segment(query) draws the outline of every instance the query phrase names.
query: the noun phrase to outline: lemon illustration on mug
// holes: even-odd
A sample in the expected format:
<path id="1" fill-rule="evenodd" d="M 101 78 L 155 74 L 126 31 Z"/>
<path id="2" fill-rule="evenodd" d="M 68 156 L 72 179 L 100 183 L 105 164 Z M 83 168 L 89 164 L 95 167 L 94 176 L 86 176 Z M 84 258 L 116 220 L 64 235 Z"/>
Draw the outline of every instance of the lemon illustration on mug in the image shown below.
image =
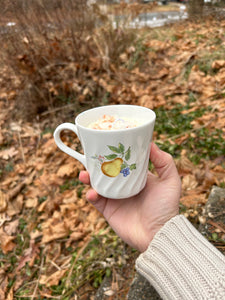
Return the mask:
<path id="1" fill-rule="evenodd" d="M 132 171 L 136 169 L 136 163 L 129 164 L 128 161 L 130 160 L 131 156 L 131 147 L 130 147 L 126 150 L 123 144 L 119 143 L 117 147 L 113 146 L 107 146 L 112 152 L 111 154 L 105 155 L 96 155 L 91 158 L 96 159 L 97 159 L 101 165 L 101 170 L 103 174 L 109 177 L 116 177 L 120 174 L 123 174 L 123 177 L 127 177 L 130 173 Z"/>

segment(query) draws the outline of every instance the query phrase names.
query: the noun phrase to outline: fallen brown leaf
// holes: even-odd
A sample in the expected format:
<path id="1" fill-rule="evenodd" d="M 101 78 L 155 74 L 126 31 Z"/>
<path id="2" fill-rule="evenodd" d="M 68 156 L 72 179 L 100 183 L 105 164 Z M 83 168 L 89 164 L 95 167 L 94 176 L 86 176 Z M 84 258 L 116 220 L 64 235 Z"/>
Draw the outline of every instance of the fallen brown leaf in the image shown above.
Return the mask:
<path id="1" fill-rule="evenodd" d="M 59 270 L 54 273 L 50 275 L 42 275 L 40 278 L 39 283 L 44 285 L 49 286 L 58 285 L 58 284 L 60 280 L 64 275 L 67 271 L 67 269 L 63 269 L 65 270 Z"/>
<path id="2" fill-rule="evenodd" d="M 14 148 L 16 147 L 11 147 L 11 148 L 4 150 L 0 151 L 0 158 L 5 159 L 3 160 L 8 160 L 8 159 L 13 157 L 17 155 L 18 153 L 18 151 Z"/>
<path id="3" fill-rule="evenodd" d="M 80 231 L 76 232 L 77 231 L 71 233 L 69 238 L 67 242 L 66 243 L 66 247 L 69 247 L 73 241 L 74 242 L 80 240 L 84 237 L 86 236 L 86 232 L 78 232 Z"/>
<path id="4" fill-rule="evenodd" d="M 8 216 L 10 216 L 11 217 L 20 213 L 23 207 L 24 202 L 24 198 L 22 194 L 19 194 L 15 199 L 11 200 L 8 204 L 7 212 Z"/>
<path id="5" fill-rule="evenodd" d="M 9 191 L 8 194 L 9 200 L 11 200 L 16 197 L 25 186 L 30 184 L 33 180 L 35 176 L 35 171 L 33 171 L 27 178 L 22 181 L 23 182 L 17 183 L 17 184 L 14 188 Z"/>
<path id="6" fill-rule="evenodd" d="M 4 230 L 6 233 L 7 234 L 10 236 L 15 234 L 17 230 L 19 223 L 19 219 L 15 219 L 14 221 L 9 222 L 4 226 Z"/>
<path id="7" fill-rule="evenodd" d="M 11 236 L 10 236 L 4 232 L 3 228 L 0 228 L 0 246 L 2 250 L 3 253 L 6 254 L 14 249 L 16 245 L 13 241 L 15 240 L 15 237 Z"/>
<path id="8" fill-rule="evenodd" d="M 189 175 L 185 175 L 182 180 L 182 189 L 185 190 L 191 190 L 195 189 L 198 185 L 198 181 L 197 183 L 195 176 L 191 174 L 187 174 Z"/>
<path id="9" fill-rule="evenodd" d="M 186 195 L 181 197 L 180 201 L 183 205 L 187 207 L 187 208 L 194 207 L 197 205 L 201 204 L 205 204 L 207 200 L 206 195 L 204 194 L 193 194 L 189 195 Z"/>
<path id="10" fill-rule="evenodd" d="M 8 204 L 8 198 L 6 194 L 4 194 L 0 189 L 0 213 L 5 212 L 7 210 Z"/>
<path id="11" fill-rule="evenodd" d="M 6 222 L 11 220 L 11 217 L 8 216 L 6 212 L 2 213 L 0 213 L 0 227 Z"/>
<path id="12" fill-rule="evenodd" d="M 9 291 L 7 295 L 7 296 L 6 300 L 13 300 L 14 296 L 13 290 L 13 286 Z"/>
<path id="13" fill-rule="evenodd" d="M 38 198 L 36 197 L 34 198 L 32 198 L 26 199 L 25 203 L 25 207 L 28 208 L 37 207 L 38 205 Z"/>
<path id="14" fill-rule="evenodd" d="M 219 69 L 223 67 L 225 67 L 225 60 L 217 60 L 212 63 L 212 68 L 215 69 Z"/>
<path id="15" fill-rule="evenodd" d="M 46 223 L 49 223 L 47 228 L 45 223 L 43 226 L 43 235 L 42 239 L 41 244 L 44 244 L 57 239 L 65 237 L 69 234 L 69 229 L 64 221 L 55 219 L 51 219 L 51 221 Z"/>
<path id="16" fill-rule="evenodd" d="M 66 176 L 70 176 L 72 173 L 74 177 L 77 177 L 78 171 L 78 169 L 76 165 L 75 161 L 74 159 L 74 163 L 70 163 L 60 166 L 60 167 L 57 172 L 57 176 L 62 177 Z"/>
<path id="17" fill-rule="evenodd" d="M 29 248 L 27 248 L 24 252 L 24 256 L 21 257 L 18 265 L 16 269 L 16 272 L 18 272 L 25 266 L 27 262 L 29 262 L 29 266 L 33 266 L 35 258 L 36 258 L 40 251 L 37 245 L 35 245 L 35 241 L 34 240 L 30 240 L 30 243 Z"/>
<path id="18" fill-rule="evenodd" d="M 3 269 L 1 269 L 0 272 L 0 299 L 3 300 L 5 299 L 6 295 L 6 293 L 8 285 L 8 277 L 6 273 L 5 273 Z"/>

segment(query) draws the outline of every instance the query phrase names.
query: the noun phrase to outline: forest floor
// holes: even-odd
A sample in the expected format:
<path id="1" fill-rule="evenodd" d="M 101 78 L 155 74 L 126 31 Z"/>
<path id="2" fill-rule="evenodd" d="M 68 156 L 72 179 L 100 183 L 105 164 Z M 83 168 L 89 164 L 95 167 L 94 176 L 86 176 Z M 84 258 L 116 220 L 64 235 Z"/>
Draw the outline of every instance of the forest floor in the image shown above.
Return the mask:
<path id="1" fill-rule="evenodd" d="M 161 149 L 173 154 L 182 182 L 182 195 L 180 203 L 180 211 L 196 225 L 205 222 L 201 213 L 213 185 L 225 187 L 225 150 L 224 146 L 225 130 L 225 22 L 212 17 L 195 22 L 185 21 L 160 28 L 139 30 L 135 35 L 139 38 L 130 42 L 116 57 L 117 63 L 101 60 L 93 51 L 89 53 L 88 63 L 82 70 L 83 78 L 71 77 L 67 75 L 81 69 L 78 63 L 71 62 L 65 66 L 60 66 L 61 81 L 57 81 L 58 71 L 49 65 L 48 76 L 44 72 L 46 80 L 39 85 L 40 90 L 48 89 L 52 96 L 61 101 L 61 105 L 51 106 L 46 105 L 29 90 L 31 83 L 40 84 L 31 77 L 37 74 L 28 53 L 29 37 L 23 36 L 24 53 L 18 53 L 12 60 L 17 66 L 17 72 L 5 60 L 1 62 L 0 77 L 0 265 L 0 299 L 93 299 L 97 289 L 105 276 L 112 276 L 112 286 L 107 299 L 125 299 L 134 275 L 134 261 L 139 253 L 123 243 L 108 226 L 104 219 L 86 200 L 85 195 L 89 187 L 82 184 L 78 179 L 78 175 L 83 166 L 78 162 L 60 151 L 54 142 L 53 133 L 56 126 L 64 121 L 73 122 L 76 115 L 87 108 L 105 104 L 137 104 L 153 109 L 157 115 L 153 139 Z M 75 149 L 81 149 L 77 136 L 63 134 L 64 143 Z M 66 92 L 77 91 L 76 98 L 59 97 L 62 90 L 60 83 Z M 218 239 L 225 244 L 225 232 L 214 227 L 212 233 L 216 230 Z M 61 40 L 58 36 L 51 45 L 56 52 L 61 46 Z M 93 91 L 101 91 L 101 100 Z M 3 44 L 1 52 L 6 51 Z"/>

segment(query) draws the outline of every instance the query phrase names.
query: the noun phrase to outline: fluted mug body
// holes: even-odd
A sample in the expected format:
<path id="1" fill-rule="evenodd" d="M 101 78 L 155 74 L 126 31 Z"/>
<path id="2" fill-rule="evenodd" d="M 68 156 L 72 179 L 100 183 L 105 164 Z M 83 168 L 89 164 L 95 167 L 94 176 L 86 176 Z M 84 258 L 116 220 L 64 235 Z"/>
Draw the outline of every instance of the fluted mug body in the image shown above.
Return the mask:
<path id="1" fill-rule="evenodd" d="M 69 155 L 80 161 L 85 167 L 89 173 L 90 177 L 91 185 L 98 193 L 104 197 L 118 199 L 130 197 L 139 193 L 144 187 L 146 183 L 149 163 L 149 158 L 151 143 L 155 120 L 155 113 L 151 110 L 144 107 L 133 105 L 108 105 L 87 110 L 77 116 L 75 120 L 75 125 L 70 123 L 64 123 L 58 126 L 54 133 L 55 142 L 60 149 Z M 130 128 L 113 130 L 101 130 L 90 128 L 89 125 L 104 115 L 115 115 L 121 118 L 126 118 L 137 121 L 138 125 L 134 128 Z M 65 145 L 60 138 L 60 132 L 65 129 L 69 129 L 76 133 L 81 143 L 84 153 L 83 155 Z"/>

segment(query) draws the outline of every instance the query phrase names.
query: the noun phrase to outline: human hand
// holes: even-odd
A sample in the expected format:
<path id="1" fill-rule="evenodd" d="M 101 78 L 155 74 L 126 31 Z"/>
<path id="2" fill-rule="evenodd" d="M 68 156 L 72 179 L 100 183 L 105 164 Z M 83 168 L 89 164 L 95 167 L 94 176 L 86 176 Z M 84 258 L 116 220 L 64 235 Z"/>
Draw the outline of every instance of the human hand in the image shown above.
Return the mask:
<path id="1" fill-rule="evenodd" d="M 175 164 L 171 155 L 162 151 L 152 142 L 151 149 L 150 159 L 154 166 L 158 176 L 155 175 L 149 171 L 147 182 L 145 187 L 138 195 L 124 199 L 109 199 L 98 195 L 96 191 L 91 188 L 87 193 L 87 199 L 101 212 L 115 232 L 128 244 L 142 252 L 146 250 L 149 244 L 158 230 L 168 221 L 179 213 L 179 202 L 181 190 L 181 183 Z M 79 177 L 80 181 L 86 184 L 90 184 L 89 175 L 87 171 L 81 171 Z"/>

